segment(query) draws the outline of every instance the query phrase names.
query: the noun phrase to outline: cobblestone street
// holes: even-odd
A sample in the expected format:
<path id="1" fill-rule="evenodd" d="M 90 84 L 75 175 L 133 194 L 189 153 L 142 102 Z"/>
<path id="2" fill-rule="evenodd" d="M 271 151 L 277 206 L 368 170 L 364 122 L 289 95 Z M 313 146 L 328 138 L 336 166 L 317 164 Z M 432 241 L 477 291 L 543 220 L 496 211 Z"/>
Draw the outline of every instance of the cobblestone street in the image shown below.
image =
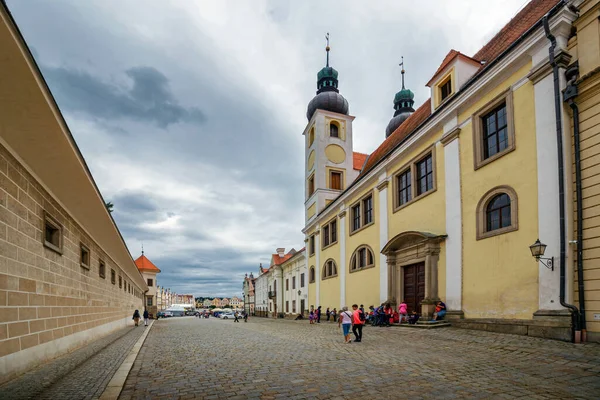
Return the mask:
<path id="1" fill-rule="evenodd" d="M 600 392 L 600 346 L 596 344 L 580 345 L 528 337 L 449 328 L 429 330 L 365 327 L 362 343 L 344 344 L 341 332 L 333 322 L 311 325 L 306 321 L 289 321 L 251 318 L 247 324 L 212 318 L 207 320 L 188 317 L 160 320 L 155 323 L 142 348 L 121 393 L 120 399 L 165 398 L 303 399 L 448 398 L 573 398 L 598 399 Z"/>

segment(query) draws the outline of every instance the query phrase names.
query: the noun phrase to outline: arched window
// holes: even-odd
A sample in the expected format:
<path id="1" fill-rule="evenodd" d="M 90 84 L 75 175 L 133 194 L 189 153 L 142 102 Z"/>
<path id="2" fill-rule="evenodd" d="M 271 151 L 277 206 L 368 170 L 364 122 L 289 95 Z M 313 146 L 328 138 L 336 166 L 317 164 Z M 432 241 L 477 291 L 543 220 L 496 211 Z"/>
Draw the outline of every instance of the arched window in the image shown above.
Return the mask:
<path id="1" fill-rule="evenodd" d="M 313 266 L 311 266 L 309 273 L 309 283 L 314 283 L 315 281 L 315 267 Z"/>
<path id="2" fill-rule="evenodd" d="M 314 127 L 310 129 L 309 136 L 309 142 L 308 147 L 312 146 L 312 145 L 314 141 L 315 136 Z"/>
<path id="3" fill-rule="evenodd" d="M 486 208 L 486 230 L 491 231 L 507 227 L 511 225 L 511 210 L 510 197 L 505 193 L 497 195 L 490 200 Z"/>
<path id="4" fill-rule="evenodd" d="M 337 267 L 334 260 L 333 259 L 329 259 L 324 263 L 323 268 L 322 279 L 326 279 L 337 276 Z"/>
<path id="5" fill-rule="evenodd" d="M 477 240 L 513 231 L 518 229 L 517 208 L 517 196 L 515 191 L 511 188 L 507 186 L 499 186 L 487 192 L 478 203 L 477 210 Z"/>
<path id="6" fill-rule="evenodd" d="M 350 272 L 356 272 L 368 268 L 375 267 L 375 260 L 373 252 L 370 247 L 366 245 L 362 245 L 357 248 L 353 254 L 350 260 Z"/>
<path id="7" fill-rule="evenodd" d="M 338 138 L 339 136 L 339 127 L 336 122 L 331 122 L 330 125 L 330 137 L 334 137 Z"/>

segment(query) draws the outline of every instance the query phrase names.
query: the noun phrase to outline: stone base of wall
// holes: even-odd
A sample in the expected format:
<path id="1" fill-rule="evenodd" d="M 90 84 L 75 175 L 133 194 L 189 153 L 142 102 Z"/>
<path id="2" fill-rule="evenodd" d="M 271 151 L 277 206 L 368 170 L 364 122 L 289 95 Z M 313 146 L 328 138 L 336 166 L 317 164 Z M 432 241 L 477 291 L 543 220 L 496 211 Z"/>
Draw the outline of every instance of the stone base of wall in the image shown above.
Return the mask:
<path id="1" fill-rule="evenodd" d="M 483 330 L 493 332 L 513 334 L 545 338 L 572 342 L 571 323 L 570 315 L 566 315 L 560 316 L 556 315 L 546 318 L 540 315 L 536 316 L 534 314 L 534 319 L 529 320 L 511 319 L 452 319 L 451 323 L 453 327 L 465 329 Z"/>
<path id="2" fill-rule="evenodd" d="M 593 332 L 587 331 L 586 336 L 586 338 L 587 342 L 591 342 L 600 343 L 600 332 Z"/>
<path id="3" fill-rule="evenodd" d="M 124 328 L 129 325 L 134 325 L 131 316 L 87 330 L 82 331 L 36 346 L 0 357 L 0 384 L 12 379 L 17 376 L 33 368 L 50 360 L 75 350 L 85 345 L 101 338 L 117 330 Z"/>

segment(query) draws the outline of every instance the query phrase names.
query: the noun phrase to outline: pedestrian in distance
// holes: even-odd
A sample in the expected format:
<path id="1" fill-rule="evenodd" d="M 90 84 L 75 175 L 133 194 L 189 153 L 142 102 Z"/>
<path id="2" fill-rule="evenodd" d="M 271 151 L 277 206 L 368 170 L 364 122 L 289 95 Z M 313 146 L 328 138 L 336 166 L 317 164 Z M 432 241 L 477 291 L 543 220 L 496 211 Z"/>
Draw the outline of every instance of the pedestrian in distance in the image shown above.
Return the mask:
<path id="1" fill-rule="evenodd" d="M 343 334 L 345 339 L 345 343 L 347 344 L 351 343 L 350 331 L 352 324 L 352 312 L 348 311 L 348 307 L 344 306 L 341 311 L 339 316 L 338 323 L 338 327 L 342 326 Z"/>
<path id="2" fill-rule="evenodd" d="M 248 313 L 246 312 L 244 312 L 244 322 L 247 323 L 248 319 Z"/>
<path id="3" fill-rule="evenodd" d="M 321 315 L 321 306 L 318 306 L 317 311 L 317 323 L 320 323 Z"/>
<path id="4" fill-rule="evenodd" d="M 314 324 L 314 311 L 311 310 L 309 314 L 309 322 L 310 324 Z"/>
<path id="5" fill-rule="evenodd" d="M 149 314 L 147 309 L 145 309 L 143 314 L 144 322 L 145 326 L 149 326 L 148 325 Z"/>
<path id="6" fill-rule="evenodd" d="M 331 313 L 330 309 L 331 308 L 327 307 L 326 312 L 326 320 L 329 321 L 330 321 Z"/>
<path id="7" fill-rule="evenodd" d="M 365 315 L 363 311 L 359 309 L 357 303 L 352 306 L 353 311 L 352 314 L 352 331 L 355 337 L 355 342 L 362 342 L 362 328 L 365 323 L 366 319 Z"/>
<path id="8" fill-rule="evenodd" d="M 331 317 L 333 322 L 337 321 L 337 310 L 338 309 L 334 308 L 331 313 Z"/>
<path id="9" fill-rule="evenodd" d="M 134 320 L 134 323 L 136 327 L 138 326 L 140 319 L 140 315 L 139 310 L 136 309 L 134 312 L 132 319 Z"/>
<path id="10" fill-rule="evenodd" d="M 239 324 L 239 314 L 240 313 L 236 312 L 234 314 L 234 322 L 238 322 Z"/>

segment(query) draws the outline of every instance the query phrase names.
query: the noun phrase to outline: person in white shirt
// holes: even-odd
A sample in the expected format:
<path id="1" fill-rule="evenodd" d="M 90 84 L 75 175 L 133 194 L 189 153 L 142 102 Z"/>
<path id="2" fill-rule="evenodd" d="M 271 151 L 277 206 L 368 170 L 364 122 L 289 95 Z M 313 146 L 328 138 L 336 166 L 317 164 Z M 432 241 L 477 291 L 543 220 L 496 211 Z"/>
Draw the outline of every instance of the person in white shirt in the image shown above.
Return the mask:
<path id="1" fill-rule="evenodd" d="M 338 326 L 343 328 L 343 332 L 345 339 L 345 343 L 351 343 L 350 334 L 350 329 L 352 325 L 352 312 L 348 311 L 348 307 L 344 306 L 341 311 L 339 315 Z"/>

